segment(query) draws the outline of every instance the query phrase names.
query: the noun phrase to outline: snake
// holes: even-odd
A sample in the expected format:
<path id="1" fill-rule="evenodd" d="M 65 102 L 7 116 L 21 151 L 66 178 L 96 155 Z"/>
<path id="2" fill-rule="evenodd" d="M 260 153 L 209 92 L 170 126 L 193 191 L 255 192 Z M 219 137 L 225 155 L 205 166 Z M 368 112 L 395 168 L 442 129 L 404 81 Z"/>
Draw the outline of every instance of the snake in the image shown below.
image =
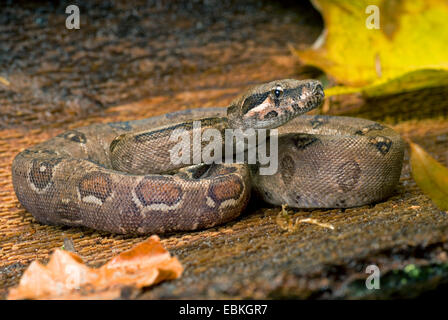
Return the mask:
<path id="1" fill-rule="evenodd" d="M 219 225 L 235 219 L 244 211 L 251 198 L 275 206 L 286 205 L 292 208 L 349 208 L 380 202 L 393 194 L 401 174 L 404 150 L 404 144 L 398 133 L 385 125 L 365 119 L 340 116 L 318 115 L 304 115 L 309 111 L 322 105 L 324 97 L 323 85 L 315 79 L 304 80 L 284 79 L 256 85 L 244 91 L 226 107 L 188 109 L 149 118 L 122 122 L 98 123 L 66 131 L 46 141 L 28 148 L 17 154 L 12 163 L 12 177 L 14 190 L 20 203 L 39 222 L 53 225 L 82 226 L 111 233 L 132 234 L 166 233 L 202 229 Z M 251 129 L 255 131 L 266 130 L 265 148 L 269 148 L 277 162 L 277 169 L 272 174 L 260 174 L 263 167 L 257 159 L 254 164 L 247 161 L 218 161 L 219 152 L 210 152 L 218 158 L 202 164 L 194 144 L 183 151 L 192 158 L 199 159 L 199 163 L 181 164 L 172 162 L 173 148 L 177 147 L 180 140 L 173 139 L 173 132 L 182 132 L 184 137 L 206 134 L 207 130 L 214 130 L 224 137 L 225 132 L 235 130 L 246 131 Z M 200 147 L 206 147 L 206 140 L 199 140 Z M 247 143 L 243 153 L 248 154 Z"/>

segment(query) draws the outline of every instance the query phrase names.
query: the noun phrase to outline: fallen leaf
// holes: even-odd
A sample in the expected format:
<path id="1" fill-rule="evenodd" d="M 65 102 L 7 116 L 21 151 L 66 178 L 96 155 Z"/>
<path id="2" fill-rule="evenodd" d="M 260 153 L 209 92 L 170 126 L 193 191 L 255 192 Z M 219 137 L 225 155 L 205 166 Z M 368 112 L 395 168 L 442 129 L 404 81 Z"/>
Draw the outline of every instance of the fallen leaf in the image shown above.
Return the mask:
<path id="1" fill-rule="evenodd" d="M 412 170 L 412 174 L 413 178 L 421 190 L 442 210 L 448 210 L 448 169 L 441 164 L 429 155 L 425 150 L 415 143 L 409 142 L 411 152 L 410 155 L 410 162 Z"/>
<path id="2" fill-rule="evenodd" d="M 448 2 L 444 0 L 418 0 L 412 1 L 366 0 L 347 1 L 339 0 L 313 0 L 313 4 L 322 14 L 325 24 L 323 33 L 311 48 L 303 50 L 292 50 L 303 63 L 318 67 L 343 85 L 326 89 L 326 96 L 359 92 L 366 96 L 376 96 L 448 84 L 448 23 Z M 366 24 L 373 11 L 366 11 L 367 6 L 375 5 L 379 10 L 379 29 L 368 29 Z"/>
<path id="3" fill-rule="evenodd" d="M 181 275 L 183 268 L 177 258 L 171 257 L 169 252 L 163 247 L 158 236 L 152 236 L 147 240 L 139 244 L 130 250 L 122 253 L 101 267 L 96 269 L 86 266 L 78 255 L 72 252 L 59 249 L 55 250 L 46 266 L 37 261 L 33 261 L 23 275 L 18 286 L 10 290 L 8 299 L 107 299 L 119 298 L 123 289 L 130 287 L 141 288 L 156 284 L 164 280 L 175 279 Z"/>
<path id="4" fill-rule="evenodd" d="M 376 82 L 372 84 L 362 87 L 338 86 L 331 87 L 326 89 L 325 92 L 327 97 L 338 95 L 356 93 L 360 93 L 366 97 L 375 97 L 389 95 L 396 93 L 410 92 L 416 90 L 424 88 L 433 87 L 448 86 L 448 72 L 444 70 L 427 69 L 423 69 L 410 72 L 394 78 Z"/>

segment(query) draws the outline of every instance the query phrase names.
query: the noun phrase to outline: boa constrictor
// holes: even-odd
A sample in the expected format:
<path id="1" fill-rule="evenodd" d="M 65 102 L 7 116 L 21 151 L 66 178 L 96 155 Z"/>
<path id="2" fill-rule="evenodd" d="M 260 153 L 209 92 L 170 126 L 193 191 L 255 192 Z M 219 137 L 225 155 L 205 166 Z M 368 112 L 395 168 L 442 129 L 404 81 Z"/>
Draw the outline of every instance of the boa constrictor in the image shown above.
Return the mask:
<path id="1" fill-rule="evenodd" d="M 210 108 L 182 111 L 142 120 L 93 125 L 65 132 L 47 141 L 23 151 L 15 157 L 12 167 L 13 186 L 20 203 L 41 223 L 88 227 L 116 233 L 131 234 L 161 233 L 210 227 L 229 221 L 239 216 L 248 202 L 253 187 L 262 200 L 277 205 L 284 204 L 300 208 L 345 208 L 380 201 L 392 193 L 400 177 L 404 145 L 398 134 L 386 126 L 367 120 L 347 117 L 315 116 L 295 117 L 321 105 L 324 95 L 322 87 L 318 81 L 285 79 L 259 85 L 249 90 L 232 102 L 228 108 Z M 272 175 L 259 175 L 259 166 L 240 163 L 219 163 L 195 166 L 168 173 L 177 167 L 171 165 L 169 151 L 173 144 L 169 139 L 174 129 L 194 130 L 191 122 L 200 118 L 202 131 L 208 128 L 220 129 L 278 128 L 278 171 Z"/>

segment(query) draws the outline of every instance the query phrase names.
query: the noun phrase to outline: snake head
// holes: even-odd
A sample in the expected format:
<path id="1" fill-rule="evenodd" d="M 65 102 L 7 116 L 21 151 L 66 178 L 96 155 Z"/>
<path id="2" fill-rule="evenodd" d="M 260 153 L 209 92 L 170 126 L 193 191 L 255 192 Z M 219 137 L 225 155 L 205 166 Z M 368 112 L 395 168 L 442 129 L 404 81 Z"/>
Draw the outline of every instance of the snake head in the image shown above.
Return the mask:
<path id="1" fill-rule="evenodd" d="M 236 129 L 245 129 L 249 128 L 260 129 L 272 129 L 280 126 L 299 115 L 303 114 L 317 107 L 322 103 L 324 96 L 322 84 L 316 80 L 304 80 L 285 79 L 274 81 L 256 86 L 250 89 L 245 93 L 233 101 L 228 108 L 227 115 L 230 127 Z"/>

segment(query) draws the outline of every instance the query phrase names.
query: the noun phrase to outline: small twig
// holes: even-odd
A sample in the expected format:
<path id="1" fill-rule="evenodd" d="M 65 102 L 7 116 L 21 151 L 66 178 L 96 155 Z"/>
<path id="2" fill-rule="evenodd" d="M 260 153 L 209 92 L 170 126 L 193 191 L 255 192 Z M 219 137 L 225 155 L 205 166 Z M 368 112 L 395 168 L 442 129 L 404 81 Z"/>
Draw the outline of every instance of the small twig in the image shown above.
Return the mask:
<path id="1" fill-rule="evenodd" d="M 299 222 L 300 223 L 306 223 L 313 224 L 326 228 L 333 230 L 335 229 L 333 225 L 326 223 L 319 222 L 318 220 L 311 218 L 307 218 L 299 220 L 297 217 L 294 221 L 293 221 L 288 213 L 287 208 L 286 210 L 287 205 L 283 204 L 281 210 L 276 219 L 277 224 L 279 225 L 281 229 L 286 230 L 290 232 L 297 230 Z"/>
<path id="2" fill-rule="evenodd" d="M 305 218 L 307 219 L 302 219 L 296 222 L 299 223 L 306 223 L 315 224 L 322 227 L 332 229 L 330 230 L 334 230 L 334 226 L 330 224 L 326 223 L 322 223 L 318 221 L 315 219 L 309 218 Z"/>

